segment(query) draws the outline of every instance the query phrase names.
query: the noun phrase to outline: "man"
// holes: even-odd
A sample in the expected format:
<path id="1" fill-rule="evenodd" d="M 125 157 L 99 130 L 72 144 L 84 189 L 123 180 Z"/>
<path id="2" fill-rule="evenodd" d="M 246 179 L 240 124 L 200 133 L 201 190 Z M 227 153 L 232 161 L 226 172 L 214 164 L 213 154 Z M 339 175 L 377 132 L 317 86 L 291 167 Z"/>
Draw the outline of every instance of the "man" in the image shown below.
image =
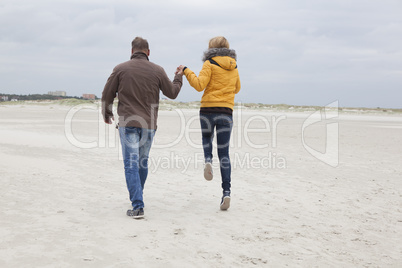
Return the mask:
<path id="1" fill-rule="evenodd" d="M 112 110 L 114 98 L 118 95 L 119 132 L 121 141 L 125 172 L 126 181 L 129 194 L 133 209 L 127 210 L 127 215 L 136 218 L 144 218 L 144 212 L 143 191 L 148 172 L 148 157 L 152 142 L 157 126 L 157 122 L 159 98 L 160 89 L 164 95 L 170 98 L 175 99 L 179 93 L 182 85 L 182 72 L 177 70 L 173 82 L 168 78 L 163 68 L 149 61 L 148 57 L 150 54 L 149 46 L 147 40 L 137 36 L 132 42 L 131 60 L 117 65 L 108 79 L 102 94 L 102 112 L 105 123 L 112 124 L 114 117 Z"/>

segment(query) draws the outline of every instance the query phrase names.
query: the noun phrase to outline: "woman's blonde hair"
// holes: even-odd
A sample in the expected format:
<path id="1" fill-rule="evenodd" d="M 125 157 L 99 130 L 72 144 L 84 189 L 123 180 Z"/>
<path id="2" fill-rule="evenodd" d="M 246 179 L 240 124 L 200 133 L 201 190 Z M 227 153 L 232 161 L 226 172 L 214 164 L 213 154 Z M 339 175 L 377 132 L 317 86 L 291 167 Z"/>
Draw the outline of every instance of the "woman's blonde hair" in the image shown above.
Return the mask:
<path id="1" fill-rule="evenodd" d="M 217 36 L 219 37 L 215 37 L 211 39 L 210 38 L 209 45 L 209 49 L 214 48 L 228 48 L 229 50 L 229 43 L 226 38 L 222 36 Z"/>

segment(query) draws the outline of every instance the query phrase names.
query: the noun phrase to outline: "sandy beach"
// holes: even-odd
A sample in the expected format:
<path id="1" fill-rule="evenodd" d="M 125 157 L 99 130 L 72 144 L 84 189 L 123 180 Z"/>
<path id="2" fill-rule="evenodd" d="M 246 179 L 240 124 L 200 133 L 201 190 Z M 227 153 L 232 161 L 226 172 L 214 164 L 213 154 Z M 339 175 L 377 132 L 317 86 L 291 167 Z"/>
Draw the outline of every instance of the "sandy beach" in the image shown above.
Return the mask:
<path id="1" fill-rule="evenodd" d="M 150 155 L 149 175 L 145 187 L 145 218 L 137 221 L 126 216 L 126 210 L 130 208 L 123 170 L 118 133 L 114 126 L 106 126 L 102 121 L 97 103 L 71 106 L 51 102 L 46 104 L 30 104 L 0 105 L 0 267 L 402 267 L 402 113 L 376 113 L 328 110 L 325 117 L 313 110 L 295 111 L 237 109 L 235 113 L 231 147 L 232 177 L 232 201 L 229 211 L 219 211 L 221 194 L 220 175 L 216 157 L 214 164 L 214 179 L 208 183 L 203 177 L 201 139 L 197 109 L 162 108 L 159 113 L 158 128 Z"/>

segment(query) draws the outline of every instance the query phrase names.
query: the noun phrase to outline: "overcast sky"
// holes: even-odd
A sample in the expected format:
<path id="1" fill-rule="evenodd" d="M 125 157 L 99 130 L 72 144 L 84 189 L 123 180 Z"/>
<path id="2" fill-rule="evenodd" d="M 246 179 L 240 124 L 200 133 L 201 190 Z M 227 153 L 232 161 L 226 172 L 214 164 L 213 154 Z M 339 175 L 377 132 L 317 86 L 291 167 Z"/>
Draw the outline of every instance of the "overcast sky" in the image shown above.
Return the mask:
<path id="1" fill-rule="evenodd" d="M 241 92 L 236 96 L 236 101 L 275 104 L 284 103 L 294 105 L 326 105 L 338 99 L 340 106 L 402 108 L 402 0 L 279 0 L 208 0 L 200 1 L 178 0 L 118 0 L 114 1 L 104 0 L 0 0 L 0 93 L 30 94 L 61 90 L 72 96 L 80 96 L 84 93 L 93 93 L 100 97 L 105 83 L 114 66 L 129 59 L 132 39 L 140 35 L 149 41 L 151 51 L 150 60 L 162 66 L 172 80 L 176 66 L 181 64 L 186 65 L 198 74 L 202 66 L 201 59 L 211 37 L 224 35 L 238 54 L 238 67 L 242 84 Z M 191 88 L 184 77 L 184 86 L 177 100 L 182 101 L 200 100 L 202 95 Z"/>

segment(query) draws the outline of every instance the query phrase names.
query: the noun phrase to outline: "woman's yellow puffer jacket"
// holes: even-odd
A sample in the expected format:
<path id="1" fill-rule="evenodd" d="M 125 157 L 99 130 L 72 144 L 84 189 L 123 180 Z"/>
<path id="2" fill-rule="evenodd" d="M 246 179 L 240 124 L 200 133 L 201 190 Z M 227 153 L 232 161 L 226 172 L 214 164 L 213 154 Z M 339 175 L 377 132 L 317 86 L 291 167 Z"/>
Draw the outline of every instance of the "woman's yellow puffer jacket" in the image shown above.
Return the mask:
<path id="1" fill-rule="evenodd" d="M 236 60 L 236 54 L 234 50 L 223 48 L 213 48 L 206 51 L 203 59 L 204 63 L 198 77 L 189 68 L 185 68 L 184 73 L 190 85 L 198 91 L 202 91 L 205 89 L 201 102 L 201 107 L 226 107 L 233 110 L 235 93 L 236 95 L 240 90 L 241 85 Z"/>

